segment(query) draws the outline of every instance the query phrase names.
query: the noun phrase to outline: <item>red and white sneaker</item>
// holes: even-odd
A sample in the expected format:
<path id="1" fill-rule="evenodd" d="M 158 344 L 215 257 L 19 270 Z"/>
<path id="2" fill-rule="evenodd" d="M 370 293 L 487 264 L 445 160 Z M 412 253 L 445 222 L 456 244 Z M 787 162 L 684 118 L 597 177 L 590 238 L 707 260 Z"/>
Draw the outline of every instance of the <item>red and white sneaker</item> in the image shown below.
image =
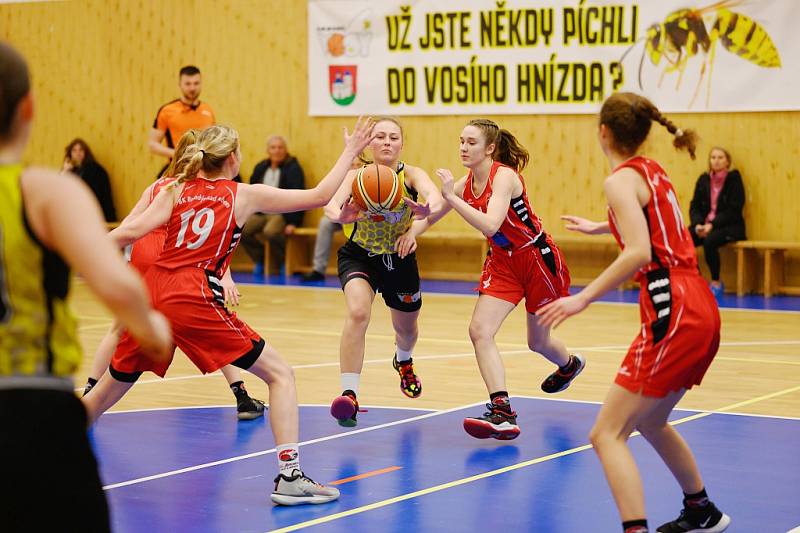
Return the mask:
<path id="1" fill-rule="evenodd" d="M 480 417 L 469 417 L 464 419 L 463 425 L 466 432 L 476 438 L 482 439 L 493 438 L 499 440 L 511 440 L 516 438 L 521 433 L 516 421 L 517 415 L 514 411 L 508 412 L 490 403 L 485 405 L 489 411 L 485 413 Z"/>

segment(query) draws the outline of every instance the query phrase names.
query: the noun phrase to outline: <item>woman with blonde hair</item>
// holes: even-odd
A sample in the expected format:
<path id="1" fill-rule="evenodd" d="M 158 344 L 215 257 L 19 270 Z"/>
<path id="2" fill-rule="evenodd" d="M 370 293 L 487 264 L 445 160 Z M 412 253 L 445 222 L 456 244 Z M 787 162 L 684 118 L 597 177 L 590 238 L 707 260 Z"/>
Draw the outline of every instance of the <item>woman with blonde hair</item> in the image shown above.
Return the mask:
<path id="1" fill-rule="evenodd" d="M 279 471 L 271 498 L 277 504 L 288 505 L 324 503 L 339 498 L 339 490 L 314 483 L 300 468 L 298 437 L 298 408 L 293 371 L 272 346 L 227 308 L 218 287 L 221 275 L 228 268 L 232 254 L 238 244 L 243 223 L 254 212 L 281 213 L 320 207 L 329 201 L 344 178 L 352 162 L 371 139 L 373 122 L 360 118 L 352 135 L 345 131 L 345 148 L 331 171 L 315 188 L 307 190 L 280 189 L 261 184 L 252 185 L 233 182 L 241 164 L 238 133 L 230 127 L 213 126 L 203 131 L 195 143 L 187 147 L 179 163 L 183 169 L 172 183 L 166 185 L 142 214 L 111 232 L 111 237 L 123 247 L 167 223 L 164 250 L 145 276 L 154 305 L 169 318 L 176 344 L 203 373 L 211 372 L 229 364 L 245 369 L 264 380 L 269 389 L 270 423 L 276 444 Z M 84 400 L 91 419 L 95 419 L 123 396 L 143 372 L 149 370 L 163 377 L 171 361 L 156 364 L 141 358 L 138 344 L 125 333 L 111 361 L 109 370 Z"/>
<path id="2" fill-rule="evenodd" d="M 195 129 L 190 129 L 181 138 L 175 149 L 175 155 L 162 177 L 145 189 L 136 205 L 122 223 L 122 225 L 140 215 L 154 199 L 161 189 L 174 181 L 176 176 L 183 171 L 182 165 L 187 162 L 181 158 L 186 148 L 195 143 L 200 131 Z M 167 232 L 165 227 L 159 227 L 130 246 L 130 264 L 143 276 L 155 262 L 163 248 Z M 246 389 L 239 369 L 227 364 L 220 369 L 226 379 L 237 402 L 237 419 L 242 420 L 250 420 L 262 416 L 264 411 L 264 402 L 250 397 Z M 94 386 L 107 369 L 121 336 L 122 328 L 116 320 L 105 335 L 96 349 L 90 373 L 82 394 L 86 395 Z M 239 294 L 228 268 L 220 282 L 226 305 L 233 306 L 238 304 Z"/>
<path id="3" fill-rule="evenodd" d="M 422 393 L 422 383 L 414 368 L 412 353 L 418 337 L 418 319 L 422 303 L 419 272 L 416 259 L 416 238 L 430 226 L 427 217 L 440 211 L 443 203 L 438 191 L 424 170 L 400 160 L 404 139 L 402 125 L 394 117 L 377 117 L 374 139 L 369 145 L 373 162 L 390 168 L 396 172 L 403 198 L 397 206 L 379 214 L 360 213 L 351 199 L 352 185 L 358 171 L 351 170 L 334 197 L 325 208 L 325 214 L 332 222 L 342 223 L 347 242 L 338 250 L 338 270 L 346 307 L 346 316 L 340 343 L 340 382 L 342 393 L 332 401 L 331 414 L 341 426 L 356 427 L 359 409 L 358 394 L 365 352 L 365 338 L 371 315 L 371 308 L 377 292 L 381 292 L 384 302 L 390 310 L 396 343 L 391 365 L 398 374 L 401 393 L 410 398 L 418 398 Z M 427 204 L 416 203 L 420 194 L 425 197 Z"/>

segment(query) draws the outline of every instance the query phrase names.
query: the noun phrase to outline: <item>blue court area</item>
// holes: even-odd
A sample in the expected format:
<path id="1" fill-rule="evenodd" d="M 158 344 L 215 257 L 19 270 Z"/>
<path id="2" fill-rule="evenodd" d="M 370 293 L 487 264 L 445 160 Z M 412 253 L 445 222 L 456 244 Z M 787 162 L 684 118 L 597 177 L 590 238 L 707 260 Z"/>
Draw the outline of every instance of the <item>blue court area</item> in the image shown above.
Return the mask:
<path id="1" fill-rule="evenodd" d="M 732 308 L 762 310 L 789 311 L 800 311 L 800 296 L 792 296 L 780 295 L 767 298 L 759 294 L 750 294 L 739 297 L 732 293 L 727 293 L 721 297 L 719 304 L 721 308 Z M 237 272 L 232 275 L 237 283 L 263 284 L 270 285 L 311 287 L 316 288 L 322 287 L 340 289 L 338 277 L 328 275 L 325 280 L 316 282 L 303 282 L 299 276 L 274 275 L 266 277 L 256 277 L 249 273 L 243 272 Z M 470 294 L 475 294 L 476 282 L 436 280 L 423 280 L 421 286 L 423 293 Z M 597 301 L 611 303 L 638 303 L 639 293 L 638 289 L 628 289 L 624 290 L 612 290 Z M 582 287 L 574 286 L 569 288 L 572 294 L 580 291 Z"/>
<path id="2" fill-rule="evenodd" d="M 357 429 L 340 428 L 329 415 L 327 406 L 301 406 L 301 458 L 304 471 L 322 483 L 338 482 L 343 495 L 339 501 L 316 506 L 275 507 L 269 499 L 277 466 L 267 419 L 237 423 L 233 407 L 170 409 L 108 414 L 101 418 L 91 435 L 98 457 L 116 532 L 261 532 L 302 525 L 320 531 L 534 531 L 550 533 L 619 531 L 619 520 L 600 465 L 586 438 L 600 405 L 589 403 L 514 397 L 522 434 L 514 441 L 475 440 L 462 431 L 462 418 L 482 414 L 482 405 L 437 412 L 374 407 L 360 415 Z M 695 450 L 712 499 L 733 518 L 730 532 L 782 533 L 800 525 L 800 507 L 796 489 L 800 479 L 800 420 L 752 416 L 675 411 L 673 420 L 687 419 L 677 427 Z M 644 477 L 649 520 L 656 525 L 678 516 L 682 493 L 663 464 L 640 435 L 629 441 Z"/>

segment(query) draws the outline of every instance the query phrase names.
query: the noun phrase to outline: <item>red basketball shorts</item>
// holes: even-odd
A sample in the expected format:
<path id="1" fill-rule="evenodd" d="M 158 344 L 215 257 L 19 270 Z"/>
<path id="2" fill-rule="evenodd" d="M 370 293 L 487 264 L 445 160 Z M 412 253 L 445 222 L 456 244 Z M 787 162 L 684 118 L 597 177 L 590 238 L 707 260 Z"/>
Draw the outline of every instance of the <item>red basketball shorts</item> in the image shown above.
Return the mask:
<path id="1" fill-rule="evenodd" d="M 567 296 L 570 282 L 569 272 L 560 250 L 551 241 L 540 247 L 534 246 L 514 251 L 510 256 L 507 251 L 492 246 L 491 253 L 487 256 L 477 290 L 480 294 L 486 294 L 517 305 L 524 296 L 527 313 L 534 313 L 543 306 L 563 296 Z"/>
<path id="2" fill-rule="evenodd" d="M 671 392 L 689 388 L 700 383 L 718 350 L 720 339 L 720 319 L 718 307 L 705 281 L 694 271 L 660 269 L 647 274 L 647 279 L 642 281 L 639 301 L 641 321 L 640 333 L 632 343 L 614 381 L 632 392 L 662 398 Z"/>
<path id="3" fill-rule="evenodd" d="M 255 344 L 261 342 L 261 337 L 233 313 L 228 312 L 224 306 L 224 297 L 218 280 L 211 274 L 204 270 L 192 267 L 173 270 L 169 270 L 156 265 L 148 270 L 145 279 L 155 309 L 163 313 L 170 322 L 175 343 L 203 373 L 212 372 L 238 359 L 252 350 Z M 112 358 L 111 366 L 118 372 L 128 373 L 151 371 L 163 377 L 172 360 L 159 364 L 142 354 L 137 343 L 125 331 Z"/>

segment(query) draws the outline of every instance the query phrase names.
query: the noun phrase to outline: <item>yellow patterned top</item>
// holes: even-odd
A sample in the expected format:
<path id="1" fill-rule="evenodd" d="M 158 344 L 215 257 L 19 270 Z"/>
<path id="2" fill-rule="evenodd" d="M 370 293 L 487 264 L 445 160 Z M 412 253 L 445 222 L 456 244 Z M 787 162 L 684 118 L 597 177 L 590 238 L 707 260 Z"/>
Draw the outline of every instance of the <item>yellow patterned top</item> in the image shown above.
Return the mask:
<path id="1" fill-rule="evenodd" d="M 0 385 L 10 383 L 9 377 L 70 377 L 77 369 L 81 359 L 81 351 L 76 332 L 76 322 L 69 309 L 66 301 L 69 285 L 69 270 L 60 256 L 44 247 L 32 232 L 25 213 L 20 182 L 22 165 L 0 165 Z"/>
<path id="2" fill-rule="evenodd" d="M 395 252 L 395 241 L 410 228 L 413 219 L 413 211 L 401 200 L 398 205 L 393 209 L 378 215 L 368 214 L 367 219 L 350 224 L 343 225 L 343 230 L 346 237 L 353 242 L 369 252 L 375 254 L 390 254 Z M 406 184 L 404 165 L 401 161 L 397 169 L 397 174 L 404 197 L 416 200 L 417 192 Z"/>

